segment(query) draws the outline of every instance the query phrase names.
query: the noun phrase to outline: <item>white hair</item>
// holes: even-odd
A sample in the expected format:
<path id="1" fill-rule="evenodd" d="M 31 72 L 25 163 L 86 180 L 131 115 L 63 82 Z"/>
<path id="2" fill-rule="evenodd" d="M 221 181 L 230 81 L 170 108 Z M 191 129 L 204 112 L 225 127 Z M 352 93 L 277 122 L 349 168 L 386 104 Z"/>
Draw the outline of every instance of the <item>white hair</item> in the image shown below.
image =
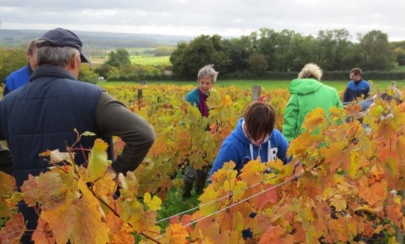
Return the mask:
<path id="1" fill-rule="evenodd" d="M 320 81 L 323 73 L 320 67 L 317 65 L 313 63 L 309 63 L 307 64 L 306 64 L 298 75 L 298 78 L 313 78 L 319 81 Z"/>

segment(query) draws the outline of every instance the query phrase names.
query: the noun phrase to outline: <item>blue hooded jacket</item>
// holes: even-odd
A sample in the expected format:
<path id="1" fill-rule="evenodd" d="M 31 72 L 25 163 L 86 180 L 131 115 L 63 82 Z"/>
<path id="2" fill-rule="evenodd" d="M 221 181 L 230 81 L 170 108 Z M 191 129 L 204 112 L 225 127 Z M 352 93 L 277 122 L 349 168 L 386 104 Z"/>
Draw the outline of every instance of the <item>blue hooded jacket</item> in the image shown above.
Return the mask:
<path id="1" fill-rule="evenodd" d="M 247 162 L 257 159 L 260 155 L 262 163 L 274 160 L 278 158 L 286 164 L 289 160 L 286 155 L 289 144 L 285 137 L 276 129 L 273 130 L 268 140 L 260 145 L 260 146 L 252 144 L 250 140 L 246 135 L 242 128 L 244 120 L 242 117 L 238 122 L 236 127 L 229 136 L 226 137 L 222 144 L 209 175 L 209 178 L 217 171 L 223 167 L 224 163 L 228 162 L 232 160 L 236 165 L 235 167 L 239 172 Z"/>

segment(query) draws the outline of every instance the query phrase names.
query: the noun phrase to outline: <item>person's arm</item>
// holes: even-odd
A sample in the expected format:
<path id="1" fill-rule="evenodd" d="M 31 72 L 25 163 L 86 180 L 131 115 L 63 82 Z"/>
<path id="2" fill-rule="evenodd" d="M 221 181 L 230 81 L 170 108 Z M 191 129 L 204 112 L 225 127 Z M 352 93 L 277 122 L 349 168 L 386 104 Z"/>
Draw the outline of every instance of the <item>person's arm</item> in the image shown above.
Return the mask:
<path id="1" fill-rule="evenodd" d="M 241 153 L 230 143 L 224 142 L 221 146 L 220 148 L 217 156 L 210 171 L 208 178 L 210 180 L 212 175 L 223 167 L 224 163 L 232 161 L 236 164 L 235 168 L 239 170 L 243 167 L 243 164 L 241 168 L 242 163 L 238 156 Z"/>
<path id="2" fill-rule="evenodd" d="M 156 136 L 153 129 L 146 120 L 139 115 L 132 112 L 125 107 L 126 106 L 108 94 L 103 92 L 100 97 L 97 105 L 96 116 L 96 121 L 98 129 L 103 133 L 110 136 L 119 136 L 125 143 L 124 149 L 123 149 L 121 154 L 112 162 L 112 167 L 116 172 L 125 174 L 126 172 L 135 170 L 141 163 L 153 144 Z"/>
<path id="3" fill-rule="evenodd" d="M 284 121 L 282 127 L 282 134 L 284 135 L 288 142 L 295 138 L 294 137 L 297 130 L 297 123 L 299 110 L 298 103 L 298 99 L 297 95 L 293 94 L 291 94 L 290 98 L 287 104 L 284 114 Z"/>
<path id="4" fill-rule="evenodd" d="M 11 78 L 12 79 L 13 78 L 7 77 L 4 82 L 3 97 L 6 95 L 11 92 L 11 91 L 9 87 L 12 82 Z"/>
<path id="5" fill-rule="evenodd" d="M 289 145 L 289 144 L 286 138 L 277 130 L 276 132 L 276 130 L 272 132 L 275 133 L 277 133 L 277 149 L 278 147 L 277 154 L 277 158 L 279 158 L 285 164 L 286 164 L 292 159 L 287 157 L 287 152 Z"/>
<path id="6" fill-rule="evenodd" d="M 343 103 L 345 103 L 350 102 L 349 92 L 350 94 L 349 89 L 349 87 L 347 86 L 344 92 L 343 99 Z"/>
<path id="7" fill-rule="evenodd" d="M 366 81 L 365 81 L 367 85 L 365 91 L 364 95 L 364 99 L 368 98 L 369 97 L 370 87 L 368 82 Z"/>

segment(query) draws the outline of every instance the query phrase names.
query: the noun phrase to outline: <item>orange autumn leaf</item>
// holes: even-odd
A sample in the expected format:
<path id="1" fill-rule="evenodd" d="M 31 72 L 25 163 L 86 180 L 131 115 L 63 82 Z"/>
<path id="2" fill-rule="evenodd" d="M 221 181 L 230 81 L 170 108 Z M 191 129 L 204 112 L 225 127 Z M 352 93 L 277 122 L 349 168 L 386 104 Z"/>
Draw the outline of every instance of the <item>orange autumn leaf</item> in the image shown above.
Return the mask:
<path id="1" fill-rule="evenodd" d="M 188 243 L 187 239 L 186 239 L 189 235 L 187 229 L 181 224 L 173 224 L 175 225 L 170 225 L 170 226 L 166 228 L 166 237 L 168 241 L 167 243 L 175 243 L 177 244 Z"/>
<path id="2" fill-rule="evenodd" d="M 1 171 L 0 172 L 0 217 L 7 217 L 11 215 L 12 214 L 11 207 L 7 202 L 6 199 L 13 193 L 15 186 L 15 178 Z"/>
<path id="3" fill-rule="evenodd" d="M 116 233 L 112 235 L 112 244 L 120 244 L 135 243 L 135 240 L 133 234 L 131 234 L 131 227 L 125 224 L 126 225 L 122 225 L 120 230 Z"/>
<path id="4" fill-rule="evenodd" d="M 282 244 L 286 243 L 284 239 L 283 241 L 283 236 L 287 235 L 285 230 L 279 226 L 270 226 L 270 228 L 269 226 L 263 235 L 262 235 L 260 239 L 259 244 L 265 244 L 269 243 L 276 244 Z"/>
<path id="5" fill-rule="evenodd" d="M 44 243 L 44 244 L 51 243 L 55 243 L 56 241 L 54 238 L 52 231 L 50 228 L 48 223 L 44 221 L 40 220 L 38 223 L 37 229 L 35 230 L 32 236 L 32 241 L 39 244 Z"/>
<path id="6" fill-rule="evenodd" d="M 328 143 L 330 144 L 326 147 L 321 148 L 321 154 L 324 155 L 325 159 L 325 163 L 329 163 L 330 165 L 331 166 L 327 169 L 331 172 L 334 172 L 336 169 L 341 168 L 346 169 L 349 167 L 351 158 L 349 153 L 346 153 L 344 149 L 345 147 L 345 143 L 343 142 L 334 142 L 332 143 Z"/>
<path id="7" fill-rule="evenodd" d="M 375 182 L 369 186 L 368 179 L 364 177 L 363 178 L 359 180 L 360 184 L 359 189 L 359 196 L 369 203 L 370 206 L 373 206 L 387 197 L 388 193 L 387 187 L 387 183 L 384 181 L 379 182 Z"/>
<path id="8" fill-rule="evenodd" d="M 63 204 L 67 201 L 70 201 L 70 199 L 73 195 L 69 192 L 70 190 L 63 184 L 62 179 L 58 173 L 51 172 L 43 173 L 36 177 L 29 175 L 28 180 L 23 183 L 21 189 L 24 194 L 24 201 L 30 206 L 35 206 L 38 202 L 43 210 L 53 209 L 59 207 L 59 205 Z"/>
<path id="9" fill-rule="evenodd" d="M 317 108 L 309 112 L 304 121 L 302 125 L 302 128 L 306 129 L 307 131 L 311 132 L 318 128 L 318 126 L 326 123 L 326 121 L 324 115 L 325 113 L 323 109 L 321 108 Z"/>
<path id="10" fill-rule="evenodd" d="M 20 240 L 25 230 L 26 230 L 24 218 L 22 214 L 18 213 L 11 217 L 11 218 L 1 230 L 0 233 L 0 243 L 9 243 L 16 244 L 20 243 Z"/>
<path id="11" fill-rule="evenodd" d="M 40 218 L 49 223 L 50 228 L 54 234 L 57 243 L 65 243 L 69 240 L 73 243 L 109 243 L 109 230 L 105 223 L 101 221 L 103 217 L 98 200 L 96 199 L 88 189 L 86 183 L 80 180 L 78 182 L 78 189 L 81 193 L 80 197 L 58 206 L 58 207 L 48 211 L 42 211 Z"/>

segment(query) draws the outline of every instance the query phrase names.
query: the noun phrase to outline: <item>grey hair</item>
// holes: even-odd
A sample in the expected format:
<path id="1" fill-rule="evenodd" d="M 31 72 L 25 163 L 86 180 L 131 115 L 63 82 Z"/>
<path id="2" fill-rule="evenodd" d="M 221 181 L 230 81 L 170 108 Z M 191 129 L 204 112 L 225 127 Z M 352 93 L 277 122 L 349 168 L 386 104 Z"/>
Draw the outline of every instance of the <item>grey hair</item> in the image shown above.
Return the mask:
<path id="1" fill-rule="evenodd" d="M 213 64 L 209 64 L 211 65 L 207 65 L 200 69 L 197 76 L 197 78 L 198 82 L 201 78 L 206 77 L 210 77 L 213 83 L 215 83 L 217 79 L 217 76 L 219 72 L 215 71 L 214 66 Z"/>
<path id="2" fill-rule="evenodd" d="M 313 63 L 309 63 L 307 64 L 306 64 L 298 75 L 298 78 L 313 78 L 319 81 L 320 81 L 323 73 L 321 68 L 317 65 Z"/>
<path id="3" fill-rule="evenodd" d="M 76 56 L 80 62 L 80 52 L 76 49 L 72 47 L 61 47 L 49 46 L 45 46 L 37 49 L 37 60 L 38 66 L 42 65 L 47 64 L 55 66 L 64 67 L 69 63 L 74 54 L 78 54 Z"/>

